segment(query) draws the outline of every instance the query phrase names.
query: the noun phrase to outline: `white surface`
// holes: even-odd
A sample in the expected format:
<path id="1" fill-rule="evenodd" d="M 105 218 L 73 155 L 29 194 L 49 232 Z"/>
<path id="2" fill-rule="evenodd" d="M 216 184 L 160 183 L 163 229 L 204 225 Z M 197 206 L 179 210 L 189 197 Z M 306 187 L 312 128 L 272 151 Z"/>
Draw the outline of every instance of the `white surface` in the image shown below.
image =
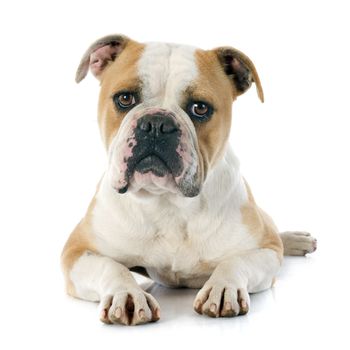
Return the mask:
<path id="1" fill-rule="evenodd" d="M 0 94 L 0 174 L 1 228 L 0 349 L 34 349 L 171 348 L 244 348 L 301 349 L 327 347 L 348 350 L 349 284 L 349 122 L 350 118 L 349 97 L 350 58 L 348 41 L 349 23 L 347 1 L 220 1 L 192 2 L 118 1 L 92 2 L 11 1 L 0 3 L 1 63 Z M 99 323 L 96 304 L 74 300 L 64 295 L 58 256 L 69 233 L 84 213 L 105 165 L 104 151 L 98 135 L 96 119 L 98 85 L 91 76 L 79 85 L 74 84 L 75 70 L 86 47 L 98 37 L 119 31 L 141 41 L 172 41 L 210 48 L 221 45 L 232 45 L 248 54 L 256 64 L 265 91 L 266 103 L 261 106 L 253 88 L 235 103 L 231 141 L 242 164 L 242 169 L 258 202 L 274 219 L 281 230 L 308 230 L 318 238 L 319 250 L 309 258 L 287 259 L 274 289 L 252 297 L 251 311 L 247 316 L 231 319 L 212 319 L 197 315 L 192 309 L 194 290 L 171 290 L 155 287 L 152 291 L 162 305 L 162 318 L 158 323 L 137 327 L 106 326 Z"/>
<path id="2" fill-rule="evenodd" d="M 74 299 L 64 295 L 56 266 L 56 257 L 47 258 L 40 271 L 46 275 L 51 264 L 52 274 L 43 280 L 39 274 L 40 269 L 34 274 L 39 277 L 35 279 L 30 275 L 20 278 L 13 278 L 9 291 L 15 286 L 23 285 L 23 293 L 11 293 L 15 299 L 3 300 L 2 315 L 6 315 L 2 325 L 2 343 L 8 342 L 1 349 L 19 349 L 23 347 L 44 349 L 48 348 L 59 349 L 67 348 L 92 349 L 126 346 L 150 349 L 194 347 L 215 348 L 219 346 L 241 346 L 248 349 L 258 346 L 262 346 L 274 349 L 299 349 L 316 348 L 322 346 L 338 349 L 347 349 L 349 345 L 347 338 L 348 326 L 347 319 L 349 308 L 349 303 L 343 283 L 339 283 L 344 277 L 345 272 L 331 266 L 324 256 L 331 256 L 332 252 L 322 245 L 317 255 L 307 258 L 290 258 L 286 260 L 275 287 L 265 292 L 252 295 L 251 310 L 247 316 L 223 319 L 213 319 L 196 314 L 192 309 L 192 305 L 196 290 L 184 289 L 169 289 L 153 284 L 149 290 L 161 304 L 162 310 L 161 320 L 156 323 L 133 327 L 104 325 L 98 321 L 97 304 Z"/>

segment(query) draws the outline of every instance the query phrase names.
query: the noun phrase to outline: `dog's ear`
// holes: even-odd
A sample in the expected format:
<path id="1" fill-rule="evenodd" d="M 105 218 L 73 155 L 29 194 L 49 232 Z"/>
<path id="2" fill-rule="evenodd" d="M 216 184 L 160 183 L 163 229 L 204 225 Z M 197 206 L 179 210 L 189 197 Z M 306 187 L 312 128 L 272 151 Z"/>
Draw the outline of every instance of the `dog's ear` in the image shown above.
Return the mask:
<path id="1" fill-rule="evenodd" d="M 220 47 L 213 50 L 215 51 L 219 61 L 225 72 L 233 83 L 239 95 L 243 94 L 252 84 L 254 82 L 256 86 L 258 96 L 262 103 L 264 101 L 264 97 L 263 90 L 261 85 L 260 80 L 254 65 L 250 59 L 244 54 L 238 50 L 231 47 Z"/>
<path id="2" fill-rule="evenodd" d="M 83 56 L 77 70 L 75 79 L 77 83 L 84 79 L 88 72 L 89 68 L 94 76 L 97 78 L 99 78 L 104 69 L 108 66 L 108 64 L 116 59 L 118 55 L 122 52 L 126 45 L 129 40 L 126 36 L 120 35 L 110 35 L 99 39 L 94 42 L 87 50 Z"/>

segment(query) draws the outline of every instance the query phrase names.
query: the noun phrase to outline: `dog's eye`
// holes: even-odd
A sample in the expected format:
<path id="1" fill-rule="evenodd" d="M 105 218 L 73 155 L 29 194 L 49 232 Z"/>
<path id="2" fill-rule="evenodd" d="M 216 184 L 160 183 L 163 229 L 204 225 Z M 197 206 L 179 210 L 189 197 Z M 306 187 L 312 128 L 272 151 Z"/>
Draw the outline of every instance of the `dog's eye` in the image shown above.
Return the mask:
<path id="1" fill-rule="evenodd" d="M 118 93 L 113 97 L 115 105 L 116 105 L 119 109 L 124 110 L 128 109 L 132 107 L 136 104 L 136 97 L 134 93 L 128 92 L 121 92 L 123 93 Z"/>
<path id="2" fill-rule="evenodd" d="M 200 101 L 190 102 L 187 108 L 187 111 L 191 118 L 192 118 L 199 121 L 204 121 L 208 119 L 211 115 L 213 111 L 213 108 L 208 104 L 204 102 Z"/>

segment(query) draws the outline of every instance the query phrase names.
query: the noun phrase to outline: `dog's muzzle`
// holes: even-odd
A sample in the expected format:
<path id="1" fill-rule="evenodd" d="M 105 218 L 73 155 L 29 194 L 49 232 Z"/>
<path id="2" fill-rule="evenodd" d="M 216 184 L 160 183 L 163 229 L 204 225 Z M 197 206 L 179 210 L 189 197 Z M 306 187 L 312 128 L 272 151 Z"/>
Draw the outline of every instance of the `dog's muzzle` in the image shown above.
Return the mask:
<path id="1" fill-rule="evenodd" d="M 128 160 L 127 164 L 128 172 L 128 176 L 131 177 L 135 171 L 142 173 L 152 172 L 155 175 L 160 177 L 164 176 L 169 172 L 175 177 L 180 175 L 183 169 L 183 163 L 181 157 L 176 151 L 180 143 L 181 131 L 179 126 L 172 115 L 156 113 L 158 114 L 148 114 L 140 118 L 137 122 L 137 126 L 135 129 L 135 138 L 136 144 L 133 149 L 133 154 Z"/>
<path id="2" fill-rule="evenodd" d="M 155 108 L 146 110 L 141 114 L 137 114 L 128 122 L 126 132 L 120 133 L 116 150 L 117 156 L 116 166 L 113 177 L 114 188 L 120 193 L 126 193 L 129 187 L 136 191 L 143 189 L 156 193 L 163 191 L 179 192 L 188 197 L 193 197 L 199 193 L 198 174 L 198 158 L 190 131 L 179 121 L 174 113 L 164 109 Z"/>

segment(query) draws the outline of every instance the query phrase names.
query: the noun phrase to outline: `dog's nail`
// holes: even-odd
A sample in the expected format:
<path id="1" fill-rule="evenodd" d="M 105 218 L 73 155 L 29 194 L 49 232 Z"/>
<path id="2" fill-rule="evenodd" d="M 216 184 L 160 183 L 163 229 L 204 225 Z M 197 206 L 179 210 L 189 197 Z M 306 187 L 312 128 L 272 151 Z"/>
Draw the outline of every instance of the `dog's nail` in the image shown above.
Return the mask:
<path id="1" fill-rule="evenodd" d="M 102 319 L 106 319 L 107 317 L 107 313 L 108 313 L 107 309 L 103 309 L 100 314 L 100 318 Z"/>
<path id="2" fill-rule="evenodd" d="M 216 303 L 215 305 L 214 303 L 210 305 L 210 310 L 212 313 L 216 313 L 217 305 L 216 307 Z"/>
<path id="3" fill-rule="evenodd" d="M 123 194 L 127 192 L 128 188 L 127 184 L 125 187 L 119 189 L 118 192 L 121 194 Z"/>
<path id="4" fill-rule="evenodd" d="M 156 318 L 158 318 L 159 320 L 160 316 L 160 309 L 156 309 L 155 314 Z"/>
<path id="5" fill-rule="evenodd" d="M 122 314 L 122 311 L 120 307 L 119 307 L 115 310 L 115 314 L 114 312 L 116 318 L 120 318 Z"/>
<path id="6" fill-rule="evenodd" d="M 105 309 L 101 311 L 100 316 L 100 321 L 107 324 L 111 324 L 111 322 L 108 317 L 108 311 L 109 310 Z"/>
<path id="7" fill-rule="evenodd" d="M 231 310 L 232 309 L 232 305 L 231 302 L 226 302 L 224 308 L 226 310 Z"/>
<path id="8" fill-rule="evenodd" d="M 140 309 L 138 313 L 140 319 L 141 317 L 141 319 L 145 318 L 145 311 L 142 309 Z"/>
<path id="9" fill-rule="evenodd" d="M 199 299 L 195 304 L 195 309 L 200 309 L 201 305 L 201 301 Z"/>
<path id="10" fill-rule="evenodd" d="M 241 300 L 241 306 L 244 310 L 245 309 L 247 308 L 247 304 L 245 300 Z"/>

